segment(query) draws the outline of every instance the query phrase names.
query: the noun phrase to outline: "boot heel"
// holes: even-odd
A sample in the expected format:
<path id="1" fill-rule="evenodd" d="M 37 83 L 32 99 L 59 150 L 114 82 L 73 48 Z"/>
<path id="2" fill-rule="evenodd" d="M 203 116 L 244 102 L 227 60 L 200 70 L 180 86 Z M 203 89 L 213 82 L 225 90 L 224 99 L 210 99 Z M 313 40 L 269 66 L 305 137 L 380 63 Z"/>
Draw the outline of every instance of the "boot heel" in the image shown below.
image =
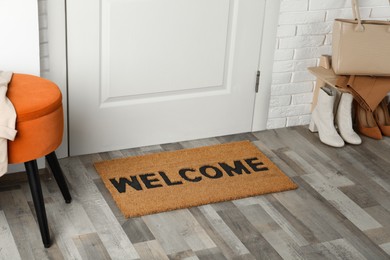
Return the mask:
<path id="1" fill-rule="evenodd" d="M 317 132 L 318 132 L 317 126 L 316 125 L 313 119 L 311 119 L 309 126 L 309 130 L 314 133 Z"/>

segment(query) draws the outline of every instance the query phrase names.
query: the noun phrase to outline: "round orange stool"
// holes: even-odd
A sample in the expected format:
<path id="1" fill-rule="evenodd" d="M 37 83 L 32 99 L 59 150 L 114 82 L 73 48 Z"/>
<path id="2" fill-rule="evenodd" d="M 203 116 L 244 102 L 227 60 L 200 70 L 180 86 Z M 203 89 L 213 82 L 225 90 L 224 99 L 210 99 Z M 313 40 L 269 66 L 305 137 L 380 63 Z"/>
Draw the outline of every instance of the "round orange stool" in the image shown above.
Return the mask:
<path id="1" fill-rule="evenodd" d="M 28 178 L 38 222 L 43 242 L 45 247 L 50 247 L 51 243 L 46 214 L 36 159 L 45 156 L 64 198 L 67 204 L 71 202 L 71 197 L 64 177 L 56 156 L 55 151 L 62 142 L 63 128 L 63 117 L 62 96 L 60 90 L 55 84 L 48 80 L 35 76 L 23 74 L 13 74 L 12 78 L 8 86 L 7 96 L 14 106 L 17 115 L 16 126 L 17 134 L 14 141 L 8 141 L 8 159 L 9 163 L 24 163 Z"/>

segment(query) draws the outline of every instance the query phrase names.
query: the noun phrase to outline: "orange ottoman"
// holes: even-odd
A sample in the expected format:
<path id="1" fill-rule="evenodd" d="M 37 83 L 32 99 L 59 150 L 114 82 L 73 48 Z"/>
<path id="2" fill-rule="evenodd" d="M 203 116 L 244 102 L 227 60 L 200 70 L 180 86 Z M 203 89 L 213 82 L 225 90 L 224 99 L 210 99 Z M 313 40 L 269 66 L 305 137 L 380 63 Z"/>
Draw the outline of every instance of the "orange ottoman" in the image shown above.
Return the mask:
<path id="1" fill-rule="evenodd" d="M 8 160 L 10 164 L 15 163 L 24 163 L 25 165 L 34 204 L 42 238 L 45 247 L 50 247 L 51 243 L 46 214 L 36 159 L 45 156 L 64 198 L 67 204 L 71 202 L 71 197 L 56 155 L 55 151 L 62 142 L 63 128 L 63 117 L 62 96 L 58 87 L 50 81 L 36 76 L 14 73 L 9 84 L 7 95 L 14 107 L 17 115 L 16 126 L 17 134 L 15 140 L 8 142 Z"/>

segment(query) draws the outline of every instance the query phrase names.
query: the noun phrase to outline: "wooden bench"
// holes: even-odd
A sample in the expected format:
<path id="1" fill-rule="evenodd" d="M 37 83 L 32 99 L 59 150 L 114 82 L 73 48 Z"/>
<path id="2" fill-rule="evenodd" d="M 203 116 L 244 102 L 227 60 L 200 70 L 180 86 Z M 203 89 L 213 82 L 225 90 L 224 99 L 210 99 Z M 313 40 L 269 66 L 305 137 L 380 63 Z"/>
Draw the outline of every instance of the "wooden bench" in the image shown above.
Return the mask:
<path id="1" fill-rule="evenodd" d="M 330 56 L 323 55 L 320 59 L 319 66 L 317 67 L 309 67 L 308 69 L 312 74 L 316 76 L 316 85 L 314 91 L 313 100 L 312 104 L 311 111 L 316 107 L 319 90 L 322 87 L 329 86 L 335 89 L 339 94 L 344 92 L 348 92 L 344 89 L 338 88 L 336 85 L 337 79 L 337 75 L 336 75 L 331 67 L 331 60 Z"/>

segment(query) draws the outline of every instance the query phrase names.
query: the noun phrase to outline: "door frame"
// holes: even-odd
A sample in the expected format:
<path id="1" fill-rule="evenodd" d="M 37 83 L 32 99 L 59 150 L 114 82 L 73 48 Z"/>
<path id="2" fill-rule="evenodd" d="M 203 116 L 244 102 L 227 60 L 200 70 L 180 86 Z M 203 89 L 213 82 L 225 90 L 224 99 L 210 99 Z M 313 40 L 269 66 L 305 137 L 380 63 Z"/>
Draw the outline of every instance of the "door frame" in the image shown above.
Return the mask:
<path id="1" fill-rule="evenodd" d="M 57 150 L 56 153 L 59 158 L 64 158 L 69 156 L 68 125 L 69 121 L 68 112 L 67 77 L 67 55 L 66 32 L 66 0 L 52 0 L 46 1 L 47 15 L 47 39 L 49 44 L 48 48 L 49 64 L 49 71 L 45 76 L 50 80 L 56 83 L 60 89 L 62 93 L 64 113 L 64 128 L 63 141 L 61 145 Z M 55 45 L 55 48 L 51 47 Z"/>
<path id="2" fill-rule="evenodd" d="M 47 34 L 49 45 L 48 49 L 49 57 L 49 72 L 46 76 L 58 85 L 61 90 L 63 95 L 64 115 L 65 120 L 63 142 L 57 151 L 59 158 L 69 157 L 69 135 L 68 126 L 69 122 L 68 109 L 68 104 L 67 67 L 67 63 L 66 16 L 66 0 L 51 0 L 47 2 L 47 13 L 48 21 Z M 254 113 L 252 127 L 252 131 L 259 131 L 267 128 L 267 124 L 272 80 L 272 71 L 276 39 L 276 35 L 280 8 L 280 0 L 265 0 L 266 4 L 266 8 L 264 14 L 264 22 L 262 40 L 258 69 L 261 73 L 259 84 L 259 91 L 255 95 L 255 100 Z M 52 49 L 50 46 L 56 46 Z"/>
<path id="3" fill-rule="evenodd" d="M 252 124 L 252 132 L 263 130 L 267 129 L 267 125 L 272 83 L 272 77 L 274 57 L 277 35 L 277 31 L 280 9 L 280 0 L 266 0 L 266 11 L 264 15 L 263 33 L 258 67 L 260 72 L 260 78 L 258 92 L 255 97 L 255 101 L 254 114 Z"/>

